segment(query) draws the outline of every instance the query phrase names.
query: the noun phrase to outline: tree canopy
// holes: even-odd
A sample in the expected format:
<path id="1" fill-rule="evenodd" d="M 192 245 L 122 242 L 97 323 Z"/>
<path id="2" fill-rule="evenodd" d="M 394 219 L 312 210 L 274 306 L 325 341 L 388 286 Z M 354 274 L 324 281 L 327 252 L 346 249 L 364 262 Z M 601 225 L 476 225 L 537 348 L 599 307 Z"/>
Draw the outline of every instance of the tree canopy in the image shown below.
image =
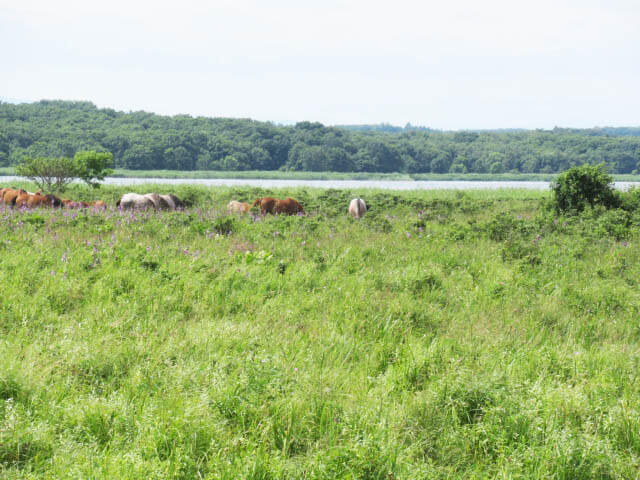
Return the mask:
<path id="1" fill-rule="evenodd" d="M 448 132 L 413 126 L 395 127 L 387 124 L 328 127 L 316 122 L 302 122 L 289 126 L 243 119 L 192 117 L 187 115 L 163 116 L 145 112 L 120 112 L 110 109 L 100 109 L 88 102 L 41 101 L 30 104 L 0 104 L 0 166 L 18 165 L 27 157 L 71 158 L 79 151 L 109 152 L 113 154 L 113 167 L 130 169 L 217 170 L 292 170 L 315 171 L 436 173 L 458 172 L 481 173 L 521 172 L 528 173 L 557 173 L 579 165 L 605 163 L 610 173 L 637 173 L 640 169 L 640 127 L 579 129 L 471 131 Z"/>

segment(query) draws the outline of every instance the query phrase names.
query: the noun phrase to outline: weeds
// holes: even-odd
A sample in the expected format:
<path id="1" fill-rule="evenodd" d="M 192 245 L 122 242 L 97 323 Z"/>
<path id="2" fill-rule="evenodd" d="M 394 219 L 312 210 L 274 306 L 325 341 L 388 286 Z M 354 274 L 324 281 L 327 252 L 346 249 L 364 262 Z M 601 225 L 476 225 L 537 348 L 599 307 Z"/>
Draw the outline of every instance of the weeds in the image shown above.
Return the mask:
<path id="1" fill-rule="evenodd" d="M 183 212 L 145 212 L 0 209 L 0 475 L 4 478 L 352 478 L 636 478 L 640 443 L 640 404 L 636 379 L 640 357 L 639 308 L 640 234 L 635 210 L 587 208 L 579 215 L 562 214 L 540 207 L 544 192 L 362 192 L 298 190 L 271 194 L 304 198 L 307 217 L 229 216 L 223 210 L 230 199 L 250 200 L 267 192 L 259 189 L 180 187 L 193 204 Z M 361 196 L 373 207 L 360 222 L 347 217 L 346 208 L 351 197 Z M 123 191 L 106 187 L 101 194 L 115 200 Z M 73 186 L 79 199 L 96 193 Z"/>

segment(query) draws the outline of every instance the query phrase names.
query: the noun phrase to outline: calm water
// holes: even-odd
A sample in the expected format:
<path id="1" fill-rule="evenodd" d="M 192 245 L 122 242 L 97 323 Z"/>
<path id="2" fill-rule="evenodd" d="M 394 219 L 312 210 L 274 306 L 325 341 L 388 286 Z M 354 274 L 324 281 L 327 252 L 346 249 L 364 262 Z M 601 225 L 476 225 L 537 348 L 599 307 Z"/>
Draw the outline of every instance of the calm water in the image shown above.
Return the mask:
<path id="1" fill-rule="evenodd" d="M 376 180 L 287 180 L 265 179 L 172 179 L 150 178 L 107 178 L 104 183 L 111 185 L 171 184 L 187 184 L 211 186 L 251 186 L 267 188 L 304 187 L 346 189 L 358 189 L 365 188 L 399 190 L 421 190 L 454 189 L 462 190 L 477 189 L 522 189 L 545 190 L 549 188 L 549 182 L 539 181 L 398 181 Z M 626 190 L 632 186 L 640 186 L 640 182 L 615 182 L 615 187 L 622 190 Z M 13 176 L 0 176 L 0 185 L 5 185 L 21 178 Z"/>

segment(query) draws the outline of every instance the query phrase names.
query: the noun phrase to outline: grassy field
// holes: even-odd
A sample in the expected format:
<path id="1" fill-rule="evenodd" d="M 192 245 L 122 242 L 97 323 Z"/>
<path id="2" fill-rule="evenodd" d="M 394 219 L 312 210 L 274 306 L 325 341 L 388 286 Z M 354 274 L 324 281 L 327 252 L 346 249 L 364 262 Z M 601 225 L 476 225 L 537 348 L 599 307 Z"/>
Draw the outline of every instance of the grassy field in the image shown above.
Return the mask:
<path id="1" fill-rule="evenodd" d="M 51 478 L 304 479 L 592 479 L 637 478 L 640 474 L 640 288 L 640 215 L 621 211 L 589 211 L 577 217 L 559 217 L 544 207 L 547 192 L 513 190 L 485 191 L 358 192 L 372 208 L 360 222 L 346 217 L 346 205 L 355 192 L 304 189 L 274 191 L 246 188 L 154 187 L 155 191 L 174 191 L 191 205 L 183 212 L 146 212 L 42 210 L 16 211 L 0 206 L 0 477 L 10 479 Z M 298 197 L 310 215 L 303 217 L 226 216 L 223 208 L 230 199 L 247 200 L 269 193 Z M 111 205 L 124 189 L 110 188 L 92 191 L 76 185 L 68 195 L 77 199 L 106 199 Z"/>

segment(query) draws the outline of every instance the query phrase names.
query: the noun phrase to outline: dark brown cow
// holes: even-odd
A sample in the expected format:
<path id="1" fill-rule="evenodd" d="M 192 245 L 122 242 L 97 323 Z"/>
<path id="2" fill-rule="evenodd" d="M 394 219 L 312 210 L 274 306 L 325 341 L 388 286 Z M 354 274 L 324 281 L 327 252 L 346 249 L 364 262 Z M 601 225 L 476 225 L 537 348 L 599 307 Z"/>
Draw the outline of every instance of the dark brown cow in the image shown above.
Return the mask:
<path id="1" fill-rule="evenodd" d="M 301 204 L 296 200 L 290 197 L 285 198 L 287 199 L 277 201 L 274 211 L 274 213 L 279 214 L 296 215 L 300 213 L 304 214 L 305 212 Z"/>
<path id="2" fill-rule="evenodd" d="M 272 197 L 265 197 L 263 198 L 259 198 L 255 200 L 252 206 L 260 206 L 261 213 L 264 215 L 268 213 L 273 214 L 275 213 L 275 208 L 278 200 Z"/>

